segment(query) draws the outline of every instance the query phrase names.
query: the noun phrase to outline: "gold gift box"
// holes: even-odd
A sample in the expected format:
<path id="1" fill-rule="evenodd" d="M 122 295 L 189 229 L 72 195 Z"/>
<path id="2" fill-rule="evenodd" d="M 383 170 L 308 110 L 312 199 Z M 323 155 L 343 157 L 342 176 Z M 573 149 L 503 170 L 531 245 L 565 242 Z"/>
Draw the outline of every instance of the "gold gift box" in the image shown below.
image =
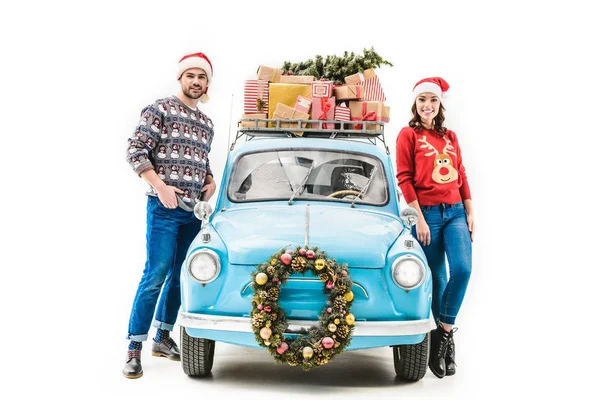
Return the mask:
<path id="1" fill-rule="evenodd" d="M 312 98 L 312 84 L 300 84 L 278 83 L 271 83 L 269 86 L 269 113 L 268 111 L 269 118 L 273 118 L 275 110 L 279 103 L 280 103 L 292 108 L 295 106 L 298 96 L 304 96 L 302 97 Z"/>

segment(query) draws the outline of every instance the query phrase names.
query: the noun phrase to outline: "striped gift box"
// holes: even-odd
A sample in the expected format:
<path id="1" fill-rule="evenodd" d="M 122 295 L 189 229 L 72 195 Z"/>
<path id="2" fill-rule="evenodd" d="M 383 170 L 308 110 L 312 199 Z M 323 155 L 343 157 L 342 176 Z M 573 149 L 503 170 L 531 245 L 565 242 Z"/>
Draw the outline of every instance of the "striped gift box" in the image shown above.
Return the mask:
<path id="1" fill-rule="evenodd" d="M 371 78 L 364 80 L 363 85 L 364 95 L 363 93 L 362 100 L 367 101 L 376 101 L 385 102 L 386 98 L 379 80 L 380 79 L 376 76 L 371 77 Z"/>
<path id="2" fill-rule="evenodd" d="M 267 113 L 269 109 L 268 98 L 269 100 L 268 81 L 264 80 L 246 80 L 244 86 L 244 114 Z"/>
<path id="3" fill-rule="evenodd" d="M 345 106 L 337 106 L 335 107 L 334 116 L 334 120 L 343 121 L 349 121 L 350 119 L 350 108 Z"/>

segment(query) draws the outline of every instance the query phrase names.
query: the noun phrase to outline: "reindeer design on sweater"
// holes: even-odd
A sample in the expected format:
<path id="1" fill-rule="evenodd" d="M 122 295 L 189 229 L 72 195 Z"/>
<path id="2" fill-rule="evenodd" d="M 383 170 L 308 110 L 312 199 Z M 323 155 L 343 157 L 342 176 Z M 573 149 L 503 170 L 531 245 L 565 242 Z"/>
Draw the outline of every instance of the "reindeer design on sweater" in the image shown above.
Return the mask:
<path id="1" fill-rule="evenodd" d="M 423 134 L 422 138 L 416 141 L 423 143 L 419 148 L 425 148 L 432 151 L 424 155 L 428 157 L 435 154 L 434 160 L 434 168 L 432 174 L 432 178 L 434 182 L 442 184 L 452 182 L 458 179 L 458 172 L 454 166 L 449 154 L 456 156 L 454 151 L 454 146 L 452 146 L 449 139 L 444 136 L 443 139 L 447 142 L 440 155 L 438 151 L 434 146 L 427 141 L 427 136 Z"/>

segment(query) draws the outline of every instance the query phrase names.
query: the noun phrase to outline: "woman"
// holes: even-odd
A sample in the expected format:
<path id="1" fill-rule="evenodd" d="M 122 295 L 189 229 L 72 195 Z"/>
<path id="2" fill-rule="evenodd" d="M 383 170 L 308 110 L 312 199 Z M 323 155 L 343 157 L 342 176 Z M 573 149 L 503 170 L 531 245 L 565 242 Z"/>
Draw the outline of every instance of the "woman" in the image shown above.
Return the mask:
<path id="1" fill-rule="evenodd" d="M 397 137 L 396 150 L 397 176 L 399 186 L 408 205 L 416 209 L 420 217 L 413 231 L 424 250 L 433 277 L 432 310 L 437 326 L 431 333 L 430 369 L 439 379 L 456 372 L 454 340 L 455 321 L 467 289 L 472 266 L 472 243 L 474 232 L 474 216 L 469 187 L 456 134 L 443 126 L 445 120 L 443 102 L 445 92 L 450 88 L 443 78 L 433 77 L 420 80 L 413 88 L 412 118 L 407 126 L 402 129 Z M 448 261 L 449 279 L 447 273 L 446 257 Z"/>

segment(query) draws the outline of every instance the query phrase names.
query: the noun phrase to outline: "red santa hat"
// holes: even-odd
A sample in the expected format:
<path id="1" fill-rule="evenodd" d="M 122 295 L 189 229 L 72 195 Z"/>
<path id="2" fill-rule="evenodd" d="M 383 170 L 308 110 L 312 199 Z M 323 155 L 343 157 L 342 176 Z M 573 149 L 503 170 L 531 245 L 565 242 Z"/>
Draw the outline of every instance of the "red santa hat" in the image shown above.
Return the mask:
<path id="1" fill-rule="evenodd" d="M 416 83 L 413 89 L 412 96 L 413 103 L 419 95 L 426 92 L 435 94 L 439 98 L 442 103 L 445 95 L 449 88 L 449 84 L 442 78 L 438 77 L 431 77 L 423 79 Z"/>
<path id="2" fill-rule="evenodd" d="M 204 70 L 207 76 L 208 86 L 211 82 L 213 74 L 213 69 L 212 64 L 208 58 L 204 53 L 199 52 L 197 53 L 189 54 L 182 57 L 178 64 L 177 71 L 177 79 L 179 80 L 185 71 L 191 68 L 200 68 Z M 208 101 L 208 94 L 207 96 L 208 87 L 207 87 L 204 94 L 201 96 L 200 101 L 204 103 Z"/>

